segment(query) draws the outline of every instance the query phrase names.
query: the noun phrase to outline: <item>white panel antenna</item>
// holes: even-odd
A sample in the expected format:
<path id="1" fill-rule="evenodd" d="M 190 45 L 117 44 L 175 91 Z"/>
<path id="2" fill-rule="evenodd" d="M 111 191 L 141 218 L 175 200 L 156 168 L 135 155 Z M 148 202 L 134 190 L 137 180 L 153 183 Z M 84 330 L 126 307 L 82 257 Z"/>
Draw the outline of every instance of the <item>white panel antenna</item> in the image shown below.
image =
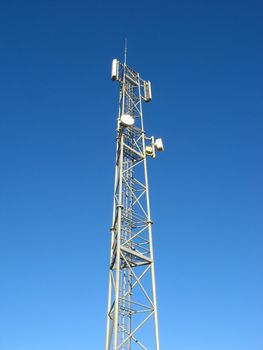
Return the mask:
<path id="1" fill-rule="evenodd" d="M 159 138 L 155 140 L 155 146 L 157 150 L 158 151 L 162 151 L 160 152 L 164 151 L 164 149 L 163 142 L 161 138 Z"/>
<path id="2" fill-rule="evenodd" d="M 112 64 L 111 78 L 113 81 L 118 80 L 119 70 L 119 63 L 117 59 L 113 59 Z"/>
<path id="3" fill-rule="evenodd" d="M 145 102 L 148 102 L 152 100 L 151 84 L 150 81 L 145 81 L 144 84 L 144 94 Z"/>

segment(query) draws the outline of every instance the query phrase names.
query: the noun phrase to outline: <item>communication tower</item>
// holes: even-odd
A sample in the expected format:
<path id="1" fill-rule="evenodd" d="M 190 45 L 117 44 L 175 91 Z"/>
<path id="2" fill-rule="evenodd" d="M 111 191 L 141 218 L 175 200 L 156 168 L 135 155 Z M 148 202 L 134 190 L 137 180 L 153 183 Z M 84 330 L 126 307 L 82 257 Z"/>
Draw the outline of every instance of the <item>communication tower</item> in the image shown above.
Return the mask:
<path id="1" fill-rule="evenodd" d="M 155 276 L 152 236 L 152 223 L 150 211 L 150 205 L 147 170 L 147 157 L 156 157 L 156 151 L 163 151 L 163 144 L 161 139 L 154 139 L 154 137 L 147 137 L 144 128 L 143 120 L 142 101 L 149 102 L 152 97 L 150 82 L 142 79 L 138 73 L 126 64 L 126 48 L 123 63 L 116 59 L 112 61 L 111 80 L 118 81 L 120 86 L 118 119 L 117 124 L 116 155 L 115 176 L 111 238 L 107 321 L 106 342 L 105 350 L 134 350 L 138 349 L 149 350 L 160 350 L 159 339 Z"/>

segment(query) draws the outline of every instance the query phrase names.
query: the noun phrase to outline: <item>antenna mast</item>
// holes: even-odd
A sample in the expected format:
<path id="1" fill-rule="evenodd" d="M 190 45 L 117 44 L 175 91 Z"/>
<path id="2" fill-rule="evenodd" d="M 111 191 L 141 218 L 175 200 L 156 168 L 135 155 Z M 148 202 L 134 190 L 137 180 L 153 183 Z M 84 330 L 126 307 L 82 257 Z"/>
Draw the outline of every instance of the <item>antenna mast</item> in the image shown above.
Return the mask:
<path id="1" fill-rule="evenodd" d="M 152 225 L 148 184 L 147 165 L 147 157 L 156 157 L 156 151 L 163 151 L 162 140 L 146 136 L 143 123 L 142 101 L 148 102 L 152 99 L 150 82 L 142 79 L 139 74 L 126 64 L 127 54 L 127 40 L 125 40 L 124 60 L 123 64 L 115 58 L 112 63 L 112 80 L 117 80 L 120 85 L 119 112 L 118 111 L 116 153 L 115 177 L 111 234 L 110 263 L 107 320 L 106 343 L 105 350 L 160 350 L 159 339 L 155 276 L 152 235 Z"/>
<path id="2" fill-rule="evenodd" d="M 126 66 L 127 60 L 127 37 L 125 40 L 124 56 L 124 63 Z"/>

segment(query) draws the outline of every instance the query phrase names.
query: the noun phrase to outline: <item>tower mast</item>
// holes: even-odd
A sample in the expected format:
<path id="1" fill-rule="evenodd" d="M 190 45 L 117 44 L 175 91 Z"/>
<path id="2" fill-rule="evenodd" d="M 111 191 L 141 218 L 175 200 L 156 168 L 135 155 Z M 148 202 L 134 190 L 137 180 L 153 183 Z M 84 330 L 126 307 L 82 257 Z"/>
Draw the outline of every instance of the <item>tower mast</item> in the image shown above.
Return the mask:
<path id="1" fill-rule="evenodd" d="M 160 350 L 159 339 L 158 320 L 152 234 L 152 225 L 148 184 L 147 161 L 148 156 L 155 158 L 156 151 L 163 151 L 162 140 L 146 136 L 143 121 L 142 101 L 147 102 L 151 100 L 151 83 L 142 79 L 139 74 L 126 64 L 127 54 L 127 44 L 125 44 L 124 57 L 124 64 L 114 58 L 112 65 L 112 80 L 117 80 L 120 86 L 119 107 L 117 126 L 115 177 L 111 237 L 109 282 L 106 341 L 105 350 L 134 350 L 138 349 L 149 350 Z"/>

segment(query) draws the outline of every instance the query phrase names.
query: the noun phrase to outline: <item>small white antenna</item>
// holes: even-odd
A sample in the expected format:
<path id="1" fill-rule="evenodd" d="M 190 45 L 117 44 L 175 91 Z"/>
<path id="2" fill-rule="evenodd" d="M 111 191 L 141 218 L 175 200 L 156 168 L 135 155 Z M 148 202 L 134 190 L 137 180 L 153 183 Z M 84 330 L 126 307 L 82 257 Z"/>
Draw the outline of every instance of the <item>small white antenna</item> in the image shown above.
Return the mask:
<path id="1" fill-rule="evenodd" d="M 124 55 L 124 63 L 126 66 L 127 54 L 127 38 L 125 38 L 125 42 Z"/>

